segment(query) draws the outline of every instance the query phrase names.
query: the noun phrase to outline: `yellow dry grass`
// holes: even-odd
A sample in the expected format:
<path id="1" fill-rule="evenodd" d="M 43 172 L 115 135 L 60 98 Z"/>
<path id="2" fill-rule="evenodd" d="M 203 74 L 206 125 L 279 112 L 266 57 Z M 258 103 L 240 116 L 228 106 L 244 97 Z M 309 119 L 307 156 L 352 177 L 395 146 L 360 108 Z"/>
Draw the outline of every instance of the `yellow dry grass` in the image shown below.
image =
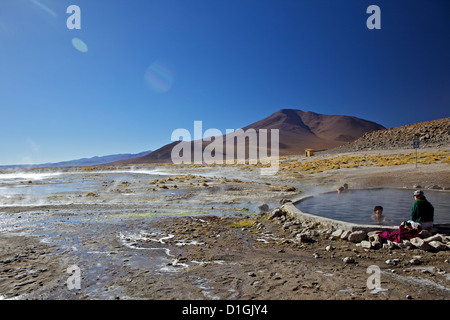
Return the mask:
<path id="1" fill-rule="evenodd" d="M 410 153 L 386 155 L 374 154 L 350 155 L 340 155 L 330 158 L 303 161 L 299 160 L 286 160 L 280 164 L 280 170 L 289 171 L 293 170 L 298 172 L 299 170 L 303 173 L 317 173 L 332 170 L 370 166 L 382 167 L 403 165 L 408 164 L 415 164 L 416 160 L 416 155 L 415 151 Z M 441 150 L 434 152 L 422 152 L 417 154 L 417 163 L 427 165 L 437 163 L 443 163 L 450 164 L 450 150 Z"/>

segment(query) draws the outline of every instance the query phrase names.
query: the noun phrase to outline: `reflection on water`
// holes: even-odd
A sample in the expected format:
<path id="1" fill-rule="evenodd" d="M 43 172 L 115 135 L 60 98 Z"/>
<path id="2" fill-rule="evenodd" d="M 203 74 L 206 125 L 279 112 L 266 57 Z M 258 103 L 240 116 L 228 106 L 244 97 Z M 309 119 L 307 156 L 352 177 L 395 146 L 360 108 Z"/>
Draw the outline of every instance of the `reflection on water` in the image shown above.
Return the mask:
<path id="1" fill-rule="evenodd" d="M 383 214 L 386 218 L 385 225 L 398 225 L 403 221 L 409 219 L 412 206 L 414 199 L 412 190 L 398 189 L 376 189 L 372 190 L 352 190 L 347 194 L 326 193 L 303 200 L 295 205 L 304 212 L 333 219 L 360 224 L 375 224 L 371 218 L 374 207 L 378 205 L 383 207 Z M 424 191 L 427 198 L 435 208 L 434 223 L 450 223 L 450 192 Z"/>

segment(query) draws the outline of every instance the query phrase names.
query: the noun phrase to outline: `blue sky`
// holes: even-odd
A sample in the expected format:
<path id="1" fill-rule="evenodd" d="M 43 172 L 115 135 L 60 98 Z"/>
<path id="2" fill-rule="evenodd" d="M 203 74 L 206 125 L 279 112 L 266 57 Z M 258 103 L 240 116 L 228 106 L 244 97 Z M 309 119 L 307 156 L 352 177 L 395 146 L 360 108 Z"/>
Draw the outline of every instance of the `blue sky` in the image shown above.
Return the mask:
<path id="1" fill-rule="evenodd" d="M 170 142 L 172 132 L 179 127 L 193 131 L 193 121 L 203 120 L 203 129 L 237 129 L 266 117 L 282 108 L 292 108 L 326 114 L 351 115 L 392 127 L 450 116 L 450 0 L 395 0 L 161 0 L 0 0 L 0 164 L 41 163 L 119 153 L 133 153 L 156 149 Z M 381 10 L 381 30 L 369 30 L 366 26 L 367 6 L 377 4 Z M 81 8 L 81 30 L 69 30 L 66 25 L 68 6 L 75 4 Z M 86 45 L 86 50 L 79 51 L 73 43 L 74 39 Z"/>

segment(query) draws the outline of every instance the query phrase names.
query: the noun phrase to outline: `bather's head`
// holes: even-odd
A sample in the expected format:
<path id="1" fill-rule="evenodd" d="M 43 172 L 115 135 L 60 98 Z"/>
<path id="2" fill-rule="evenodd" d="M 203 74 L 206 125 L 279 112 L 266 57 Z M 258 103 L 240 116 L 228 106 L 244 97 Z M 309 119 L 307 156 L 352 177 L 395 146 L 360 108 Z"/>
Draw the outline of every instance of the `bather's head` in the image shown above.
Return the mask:
<path id="1" fill-rule="evenodd" d="M 375 206 L 374 209 L 374 213 L 380 215 L 381 215 L 383 211 L 383 207 L 381 206 Z"/>

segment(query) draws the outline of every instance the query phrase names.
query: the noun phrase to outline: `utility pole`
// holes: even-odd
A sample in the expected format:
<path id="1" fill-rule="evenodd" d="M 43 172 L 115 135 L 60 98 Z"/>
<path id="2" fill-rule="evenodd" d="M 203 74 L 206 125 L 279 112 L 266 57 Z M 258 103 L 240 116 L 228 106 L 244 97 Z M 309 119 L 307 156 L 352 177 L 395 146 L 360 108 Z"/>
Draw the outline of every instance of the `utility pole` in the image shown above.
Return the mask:
<path id="1" fill-rule="evenodd" d="M 420 146 L 420 141 L 419 136 L 420 135 L 416 134 L 414 139 L 413 140 L 413 147 L 416 151 L 416 169 L 417 167 L 417 150 Z"/>

